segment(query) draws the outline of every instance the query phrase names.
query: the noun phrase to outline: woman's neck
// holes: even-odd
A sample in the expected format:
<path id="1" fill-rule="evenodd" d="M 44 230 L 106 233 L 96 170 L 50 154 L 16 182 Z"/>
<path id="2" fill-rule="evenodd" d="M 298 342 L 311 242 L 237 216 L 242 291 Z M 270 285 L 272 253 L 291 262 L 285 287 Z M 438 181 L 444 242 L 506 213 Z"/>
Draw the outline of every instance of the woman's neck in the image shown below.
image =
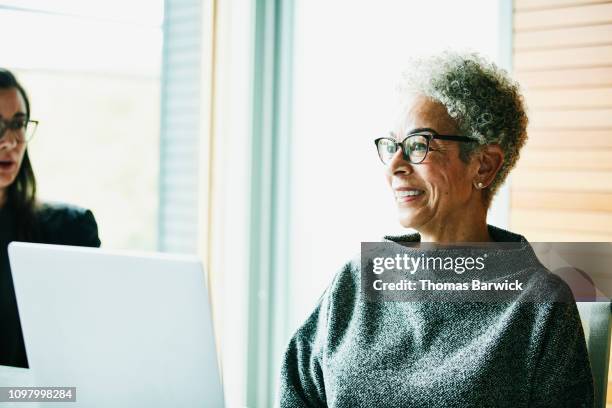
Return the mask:
<path id="1" fill-rule="evenodd" d="M 442 243 L 465 242 L 488 242 L 493 240 L 490 236 L 486 219 L 487 211 L 484 207 L 473 211 L 461 211 L 454 215 L 450 215 L 443 220 L 423 226 L 417 229 L 421 237 L 421 242 L 438 242 Z"/>
<path id="2" fill-rule="evenodd" d="M 462 242 L 488 242 L 492 240 L 488 230 L 487 224 L 483 223 L 475 228 L 471 228 L 467 230 L 463 229 L 446 228 L 435 233 L 425 232 L 419 231 L 421 238 L 421 242 L 457 243 Z"/>

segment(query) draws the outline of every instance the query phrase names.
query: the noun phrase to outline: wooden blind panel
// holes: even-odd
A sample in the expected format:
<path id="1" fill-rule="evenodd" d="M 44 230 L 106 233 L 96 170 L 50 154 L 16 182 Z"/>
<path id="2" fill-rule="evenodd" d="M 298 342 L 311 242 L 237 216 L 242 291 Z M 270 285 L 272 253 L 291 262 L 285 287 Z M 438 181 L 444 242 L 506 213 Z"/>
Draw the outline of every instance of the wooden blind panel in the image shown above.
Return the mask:
<path id="1" fill-rule="evenodd" d="M 578 130 L 612 128 L 612 109 L 599 109 L 597 110 L 571 110 L 543 111 L 532 112 L 530 119 L 531 129 L 571 129 Z"/>
<path id="2" fill-rule="evenodd" d="M 514 75 L 523 88 L 530 116 L 529 140 L 522 153 L 518 166 L 511 175 L 511 228 L 536 241 L 612 241 L 612 0 L 514 0 Z M 608 401 L 612 402 L 612 393 L 608 392 Z"/>
<path id="3" fill-rule="evenodd" d="M 565 230 L 602 234 L 611 234 L 612 228 L 612 213 L 602 212 L 569 211 L 553 210 L 542 211 L 538 210 L 520 209 L 515 209 L 513 212 L 514 219 L 518 225 L 531 229 L 537 229 L 539 228 L 552 230 L 562 228 Z M 516 230 L 521 230 L 521 227 Z"/>
<path id="4" fill-rule="evenodd" d="M 539 71 L 530 71 L 516 72 L 514 76 L 517 81 L 526 89 L 570 88 L 575 87 L 583 88 L 588 87 L 603 87 L 612 86 L 612 67 L 590 67 L 586 68 Z"/>
<path id="5" fill-rule="evenodd" d="M 528 135 L 528 141 L 522 154 L 531 149 L 537 149 L 539 148 L 548 149 L 552 148 L 557 149 L 575 149 L 577 144 L 576 138 L 580 141 L 587 139 L 588 143 L 584 148 L 591 149 L 598 149 L 596 148 L 608 149 L 612 148 L 612 129 L 606 130 L 568 130 L 563 129 L 559 130 L 529 130 Z"/>
<path id="6" fill-rule="evenodd" d="M 553 191 L 560 192 L 564 191 L 579 192 L 590 192 L 607 193 L 612 192 L 612 176 L 610 172 L 602 171 L 540 170 L 542 169 L 534 170 L 516 168 L 512 173 L 512 186 L 523 190 L 542 191 L 540 192 Z"/>
<path id="7" fill-rule="evenodd" d="M 604 3 L 602 4 L 596 4 L 580 6 L 532 11 L 516 11 L 514 21 L 514 28 L 516 31 L 537 30 L 541 30 L 553 28 L 612 23 L 612 3 Z"/>
<path id="8" fill-rule="evenodd" d="M 512 208 L 531 209 L 554 210 L 603 211 L 612 213 L 612 192 L 609 193 L 561 192 L 518 190 L 513 189 L 511 195 L 511 204 Z"/>
<path id="9" fill-rule="evenodd" d="M 601 66 L 612 65 L 612 45 L 606 46 L 598 46 L 577 48 L 555 49 L 540 51 L 523 51 L 515 52 L 514 57 L 514 67 L 517 71 L 557 69 L 572 68 L 586 68 L 596 66 Z"/>
<path id="10" fill-rule="evenodd" d="M 542 9 L 553 8 L 558 8 L 585 5 L 605 3 L 609 3 L 611 0 L 514 0 L 514 6 L 516 11 L 522 11 Z"/>
<path id="11" fill-rule="evenodd" d="M 603 108 L 612 108 L 612 87 L 606 88 L 589 88 L 542 90 L 537 90 L 529 91 L 524 93 L 526 104 L 529 109 L 539 108 L 546 109 L 555 109 L 562 108 L 566 109 Z"/>
<path id="12" fill-rule="evenodd" d="M 574 231 L 569 232 L 565 229 L 563 229 L 563 224 L 560 224 L 558 228 L 554 229 L 534 228 L 521 222 L 513 221 L 514 228 L 527 238 L 530 242 L 612 242 L 612 234 Z"/>
<path id="13" fill-rule="evenodd" d="M 584 46 L 605 45 L 612 43 L 612 24 L 600 25 L 557 29 L 541 31 L 523 32 L 516 32 L 514 39 L 514 46 L 517 51 L 545 48 L 555 48 Z"/>
<path id="14" fill-rule="evenodd" d="M 519 162 L 519 166 L 523 169 L 545 169 L 552 170 L 556 169 L 583 170 L 612 171 L 612 150 L 556 150 L 553 146 L 543 149 L 526 149 L 521 155 Z"/>

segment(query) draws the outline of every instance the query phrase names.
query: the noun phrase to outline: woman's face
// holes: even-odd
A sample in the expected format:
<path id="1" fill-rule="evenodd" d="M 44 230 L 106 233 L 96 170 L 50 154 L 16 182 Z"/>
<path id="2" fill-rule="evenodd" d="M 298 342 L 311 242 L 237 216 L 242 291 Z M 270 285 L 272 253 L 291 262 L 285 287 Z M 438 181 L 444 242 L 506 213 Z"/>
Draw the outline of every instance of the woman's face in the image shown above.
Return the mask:
<path id="1" fill-rule="evenodd" d="M 0 140 L 0 204 L 4 201 L 7 188 L 14 182 L 20 168 L 26 148 L 26 144 L 18 141 L 17 135 L 8 129 Z M 17 119 L 26 119 L 26 111 L 25 102 L 19 91 L 14 87 L 9 89 L 0 89 L 0 120 L 7 122 Z"/>
<path id="2" fill-rule="evenodd" d="M 413 164 L 404 160 L 401 150 L 397 151 L 392 160 L 386 167 L 386 179 L 394 193 L 401 225 L 421 232 L 428 231 L 438 231 L 454 223 L 456 217 L 461 217 L 462 211 L 473 197 L 473 182 L 477 172 L 477 165 L 464 163 L 459 157 L 460 147 L 459 142 L 451 141 L 431 140 L 430 149 L 423 163 Z M 448 114 L 444 106 L 423 96 L 417 96 L 400 117 L 393 131 L 396 141 L 401 141 L 413 130 L 421 128 L 434 129 L 438 134 L 457 135 L 456 124 Z M 416 191 L 419 195 L 401 196 L 410 190 Z"/>

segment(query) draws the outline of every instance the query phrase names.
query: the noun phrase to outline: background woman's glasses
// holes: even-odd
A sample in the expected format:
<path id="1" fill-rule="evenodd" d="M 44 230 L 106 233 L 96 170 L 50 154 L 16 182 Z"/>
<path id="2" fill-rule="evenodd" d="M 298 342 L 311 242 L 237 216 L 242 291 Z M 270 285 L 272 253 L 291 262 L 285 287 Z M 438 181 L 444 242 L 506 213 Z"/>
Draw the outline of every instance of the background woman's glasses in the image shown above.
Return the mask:
<path id="1" fill-rule="evenodd" d="M 35 133 L 38 126 L 38 121 L 34 120 L 29 120 L 25 119 L 15 119 L 8 121 L 0 120 L 0 141 L 2 141 L 7 135 L 12 134 L 16 139 L 18 143 L 28 143 L 33 137 Z"/>

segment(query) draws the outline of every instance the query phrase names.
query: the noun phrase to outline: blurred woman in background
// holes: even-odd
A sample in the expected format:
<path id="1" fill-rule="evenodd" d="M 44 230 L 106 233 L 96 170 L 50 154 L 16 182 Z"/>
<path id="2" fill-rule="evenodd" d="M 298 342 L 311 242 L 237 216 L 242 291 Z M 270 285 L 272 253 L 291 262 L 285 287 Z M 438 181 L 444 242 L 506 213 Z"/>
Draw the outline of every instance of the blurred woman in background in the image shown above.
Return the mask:
<path id="1" fill-rule="evenodd" d="M 96 221 L 91 211 L 73 206 L 61 204 L 40 203 L 36 197 L 36 181 L 26 146 L 34 135 L 38 122 L 30 119 L 30 104 L 26 92 L 10 71 L 0 68 L 0 365 L 28 367 L 23 338 L 7 251 L 8 244 L 12 241 L 21 241 L 54 244 L 99 247 L 100 243 Z"/>

